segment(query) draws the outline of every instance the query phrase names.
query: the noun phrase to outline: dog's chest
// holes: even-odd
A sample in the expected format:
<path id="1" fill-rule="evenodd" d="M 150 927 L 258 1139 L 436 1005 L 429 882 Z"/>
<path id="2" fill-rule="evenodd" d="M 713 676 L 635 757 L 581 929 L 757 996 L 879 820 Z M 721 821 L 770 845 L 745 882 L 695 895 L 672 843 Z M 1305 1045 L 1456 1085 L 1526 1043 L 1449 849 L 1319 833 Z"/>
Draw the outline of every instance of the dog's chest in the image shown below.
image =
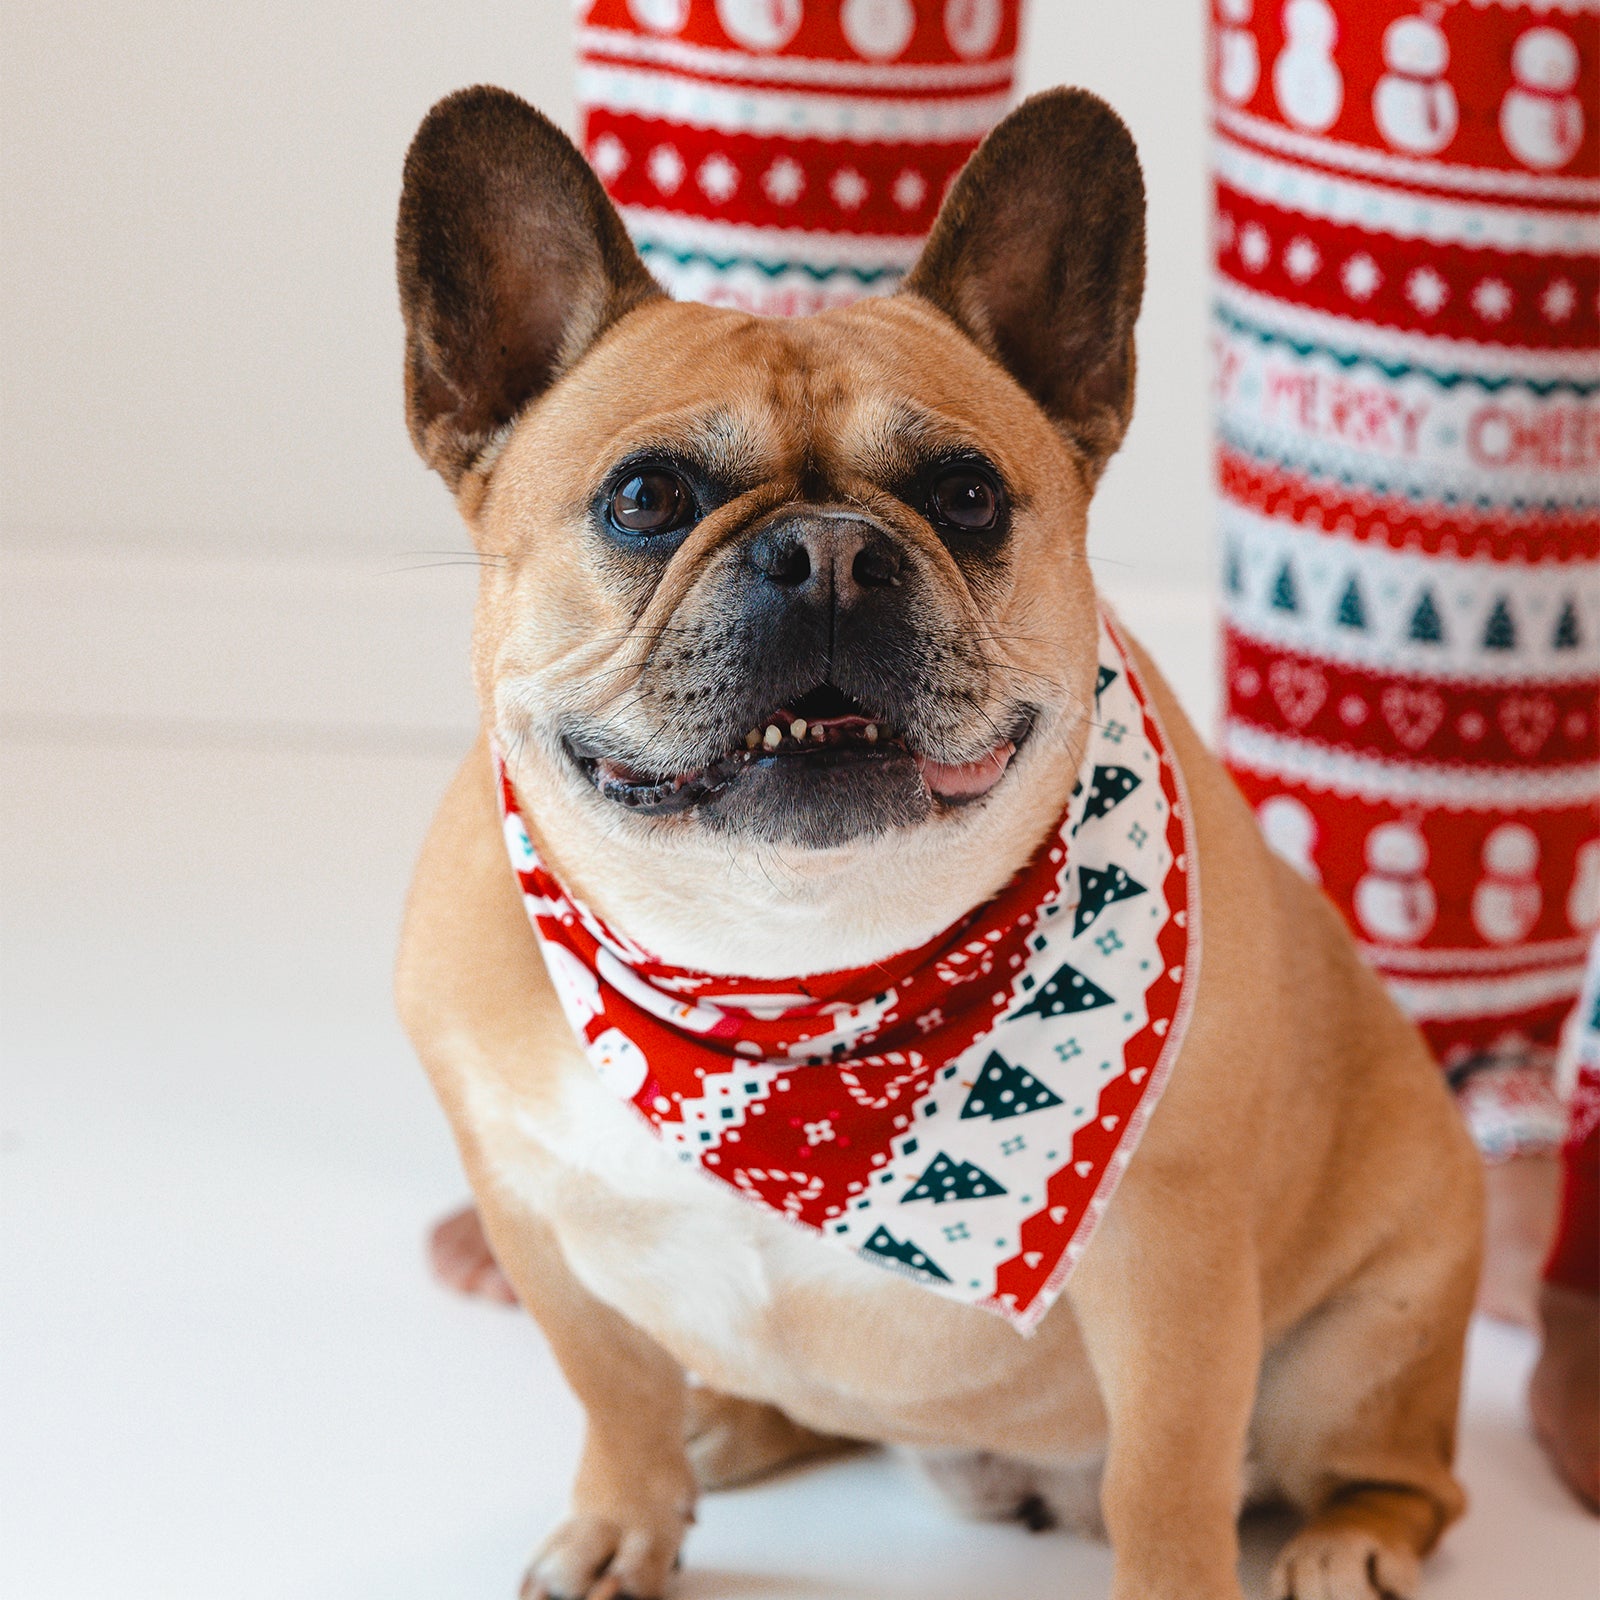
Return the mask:
<path id="1" fill-rule="evenodd" d="M 497 1182 L 554 1228 L 568 1263 L 587 1289 L 645 1329 L 695 1371 L 717 1370 L 746 1389 L 770 1392 L 793 1380 L 793 1371 L 776 1357 L 775 1307 L 799 1294 L 873 1297 L 903 1285 L 882 1282 L 882 1272 L 833 1250 L 777 1214 L 746 1202 L 665 1147 L 633 1110 L 614 1096 L 585 1064 L 562 1064 L 557 1103 L 536 1117 L 498 1086 L 476 1085 L 468 1109 Z"/>

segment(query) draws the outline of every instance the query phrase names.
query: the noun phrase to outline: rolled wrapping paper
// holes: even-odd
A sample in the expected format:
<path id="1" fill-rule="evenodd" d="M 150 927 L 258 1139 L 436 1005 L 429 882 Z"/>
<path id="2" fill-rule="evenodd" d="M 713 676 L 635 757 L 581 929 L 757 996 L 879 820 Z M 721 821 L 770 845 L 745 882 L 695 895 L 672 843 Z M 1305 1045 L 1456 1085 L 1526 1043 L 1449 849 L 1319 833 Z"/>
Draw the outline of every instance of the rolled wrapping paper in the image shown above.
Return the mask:
<path id="1" fill-rule="evenodd" d="M 1276 848 L 1329 893 L 1457 1085 L 1480 1142 L 1491 1156 L 1556 1146 L 1564 1123 L 1549 1075 L 1553 1045 L 1580 986 L 1587 936 L 1600 919 L 1600 15 L 1596 0 L 1539 5 L 1342 0 L 1217 0 L 1213 20 L 1217 445 L 1225 621 L 1224 755 Z"/>
<path id="2" fill-rule="evenodd" d="M 1563 1034 L 1560 1087 L 1568 1106 L 1569 1124 L 1562 1152 L 1563 1186 L 1560 1218 L 1544 1274 L 1546 1282 L 1585 1294 L 1600 1294 L 1600 937 L 1598 933 L 1591 945 L 1583 990 Z"/>
<path id="3" fill-rule="evenodd" d="M 892 290 L 914 261 L 950 181 L 1012 101 L 1019 0 L 594 0 L 579 9 L 578 95 L 582 146 L 620 210 L 648 268 L 674 296 L 768 314 L 800 315 Z"/>

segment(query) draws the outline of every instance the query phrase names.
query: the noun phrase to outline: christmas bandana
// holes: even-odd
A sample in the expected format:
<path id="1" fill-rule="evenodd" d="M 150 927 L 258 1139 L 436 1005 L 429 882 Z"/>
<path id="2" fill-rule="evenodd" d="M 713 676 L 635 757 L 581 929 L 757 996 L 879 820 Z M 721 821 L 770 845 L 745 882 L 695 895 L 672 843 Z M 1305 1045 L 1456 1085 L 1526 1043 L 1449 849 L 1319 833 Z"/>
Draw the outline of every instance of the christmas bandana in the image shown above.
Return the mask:
<path id="1" fill-rule="evenodd" d="M 598 1075 L 682 1160 L 839 1248 L 907 1275 L 933 1291 L 999 1313 L 1030 1333 L 1063 1287 L 1126 1167 L 1178 1050 L 1191 1005 L 1200 954 L 1191 841 L 1179 775 L 1147 695 L 1112 625 L 1101 622 L 1095 716 L 1082 771 L 1059 828 L 999 894 L 922 947 L 867 968 L 775 982 L 669 968 L 606 926 L 557 882 L 536 855 L 505 768 L 498 767 L 506 839 L 528 911 L 565 1013 Z"/>

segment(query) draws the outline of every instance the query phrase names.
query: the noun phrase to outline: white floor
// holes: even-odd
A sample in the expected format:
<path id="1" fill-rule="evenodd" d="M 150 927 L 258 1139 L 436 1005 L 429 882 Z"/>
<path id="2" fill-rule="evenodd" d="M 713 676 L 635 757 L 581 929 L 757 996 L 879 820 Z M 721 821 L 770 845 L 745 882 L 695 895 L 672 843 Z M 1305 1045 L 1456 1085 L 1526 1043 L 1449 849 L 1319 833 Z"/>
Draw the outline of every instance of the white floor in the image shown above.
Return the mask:
<path id="1" fill-rule="evenodd" d="M 464 1192 L 445 1130 L 391 1015 L 386 980 L 409 861 L 463 736 L 458 679 L 417 688 L 419 673 L 454 672 L 461 635 L 409 652 L 400 626 L 321 638 L 329 714 L 310 718 L 278 706 L 277 615 L 245 606 L 178 669 L 156 639 L 170 613 L 125 576 L 69 601 L 58 581 L 10 592 L 7 646 L 33 665 L 26 694 L 14 676 L 4 698 L 3 981 L 4 1109 L 0 1116 L 0 1594 L 19 1600 L 384 1600 L 511 1595 L 530 1546 L 561 1510 L 579 1419 L 537 1335 L 519 1314 L 451 1299 L 426 1278 L 420 1245 L 427 1222 Z M 1106 1594 L 1109 1554 L 1072 1538 L 958 1524 L 893 1460 L 869 1455 L 706 1502 L 687 1549 L 683 1600 L 1025 1600 Z M 1598 1527 L 1567 1502 L 1529 1443 L 1521 1405 L 1530 1341 L 1485 1327 L 1475 1337 L 1461 1465 L 1475 1504 L 1429 1569 L 1430 1600 L 1590 1600 L 1600 1573 Z M 1144 603 L 1158 653 L 1203 692 L 1204 614 L 1157 597 Z M 371 682 L 395 689 L 394 717 L 346 715 L 344 663 L 360 655 Z M 1273 1532 L 1252 1533 L 1247 1567 L 1257 1595 Z M 169 701 L 139 697 L 163 671 L 185 679 Z M 439 716 L 419 719 L 404 709 L 431 694 Z M 283 578 L 289 609 L 315 607 Z M 47 634 L 60 669 L 38 666 Z M 71 605 L 102 608 L 68 628 Z"/>

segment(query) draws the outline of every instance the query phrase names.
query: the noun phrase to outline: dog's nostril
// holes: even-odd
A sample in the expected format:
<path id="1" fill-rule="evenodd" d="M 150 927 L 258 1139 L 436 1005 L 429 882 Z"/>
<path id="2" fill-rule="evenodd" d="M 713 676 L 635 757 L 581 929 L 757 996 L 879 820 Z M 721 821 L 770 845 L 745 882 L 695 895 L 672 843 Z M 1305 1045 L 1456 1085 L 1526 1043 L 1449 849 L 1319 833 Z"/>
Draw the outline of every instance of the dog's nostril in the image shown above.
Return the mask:
<path id="1" fill-rule="evenodd" d="M 810 554 L 804 543 L 797 539 L 772 539 L 762 538 L 752 547 L 750 560 L 755 567 L 772 582 L 784 587 L 796 587 L 805 583 L 811 575 L 812 567 Z"/>
<path id="2" fill-rule="evenodd" d="M 901 572 L 901 563 L 898 553 L 889 544 L 874 542 L 866 545 L 856 554 L 852 567 L 852 577 L 860 588 L 888 587 L 897 582 Z"/>

